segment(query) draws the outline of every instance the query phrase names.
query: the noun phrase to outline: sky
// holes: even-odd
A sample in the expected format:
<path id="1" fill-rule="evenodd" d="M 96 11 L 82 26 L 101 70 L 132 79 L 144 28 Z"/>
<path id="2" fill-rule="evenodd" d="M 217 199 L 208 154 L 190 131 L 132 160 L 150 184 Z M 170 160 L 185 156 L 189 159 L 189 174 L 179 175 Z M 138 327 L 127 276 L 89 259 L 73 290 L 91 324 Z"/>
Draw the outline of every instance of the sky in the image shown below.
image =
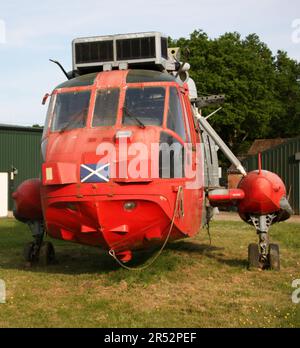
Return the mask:
<path id="1" fill-rule="evenodd" d="M 287 51 L 289 56 L 300 61 L 300 0 L 186 0 L 182 1 L 174 0 L 121 0 L 110 1 L 96 0 L 50 0 L 36 0 L 16 1 L 0 0 L 0 123 L 23 125 L 43 124 L 47 107 L 40 105 L 44 95 L 52 91 L 54 87 L 65 80 L 64 76 L 55 64 L 49 62 L 49 58 L 59 60 L 69 72 L 72 67 L 71 43 L 74 38 L 79 37 L 151 31 L 159 31 L 174 38 L 187 37 L 196 29 L 203 29 L 211 38 L 215 38 L 227 32 L 237 31 L 244 37 L 251 33 L 257 33 L 261 40 L 267 44 L 274 54 L 280 49 Z"/>

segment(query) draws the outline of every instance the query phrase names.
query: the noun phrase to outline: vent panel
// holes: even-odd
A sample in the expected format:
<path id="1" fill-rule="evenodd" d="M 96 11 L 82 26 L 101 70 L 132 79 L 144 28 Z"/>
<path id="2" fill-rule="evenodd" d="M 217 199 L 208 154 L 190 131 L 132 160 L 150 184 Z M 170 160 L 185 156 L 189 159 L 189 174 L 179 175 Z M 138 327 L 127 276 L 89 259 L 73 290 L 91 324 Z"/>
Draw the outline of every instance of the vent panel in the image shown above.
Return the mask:
<path id="1" fill-rule="evenodd" d="M 151 58 L 155 58 L 156 56 L 155 41 L 155 37 L 145 37 L 143 38 L 139 38 L 127 39 L 117 40 L 117 60 L 121 61 L 125 60 L 146 59 Z"/>
<path id="2" fill-rule="evenodd" d="M 113 56 L 113 41 L 101 41 L 89 42 L 75 43 L 75 55 L 77 64 L 92 63 L 96 63 L 100 61 L 103 62 L 108 62 L 113 61 L 114 57 Z"/>

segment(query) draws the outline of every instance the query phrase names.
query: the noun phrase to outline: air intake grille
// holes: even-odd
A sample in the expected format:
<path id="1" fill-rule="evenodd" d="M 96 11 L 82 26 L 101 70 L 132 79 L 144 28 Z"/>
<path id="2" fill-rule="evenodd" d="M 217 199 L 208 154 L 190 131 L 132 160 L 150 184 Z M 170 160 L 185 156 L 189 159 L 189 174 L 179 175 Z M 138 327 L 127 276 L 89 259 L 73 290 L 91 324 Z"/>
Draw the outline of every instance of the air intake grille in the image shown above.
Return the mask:
<path id="1" fill-rule="evenodd" d="M 91 42 L 75 43 L 75 50 L 76 62 L 77 64 L 88 63 L 96 63 L 100 61 L 103 62 L 109 62 L 114 60 L 113 53 L 113 41 L 99 41 Z"/>
<path id="2" fill-rule="evenodd" d="M 73 54 L 73 70 L 77 70 L 80 74 L 98 71 L 108 71 L 116 69 L 139 68 L 143 68 L 162 71 L 167 68 L 172 68 L 168 56 L 168 40 L 166 36 L 158 32 L 147 32 L 143 33 L 121 34 L 115 35 L 97 36 L 74 39 L 72 44 Z"/>
<path id="3" fill-rule="evenodd" d="M 167 61 L 168 57 L 168 42 L 166 38 L 161 38 L 161 53 L 162 57 L 166 59 Z"/>
<path id="4" fill-rule="evenodd" d="M 121 61 L 123 60 L 146 59 L 151 58 L 155 58 L 156 56 L 155 41 L 155 37 L 145 37 L 143 38 L 139 38 L 127 39 L 117 40 L 117 60 Z"/>

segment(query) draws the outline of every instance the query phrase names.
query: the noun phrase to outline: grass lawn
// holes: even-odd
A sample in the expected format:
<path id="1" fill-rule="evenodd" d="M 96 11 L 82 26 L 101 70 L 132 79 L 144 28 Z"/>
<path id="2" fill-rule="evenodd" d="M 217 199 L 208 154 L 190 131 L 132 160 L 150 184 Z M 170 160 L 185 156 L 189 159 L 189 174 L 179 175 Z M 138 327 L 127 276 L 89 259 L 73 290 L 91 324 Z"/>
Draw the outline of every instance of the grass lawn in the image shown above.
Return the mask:
<path id="1" fill-rule="evenodd" d="M 23 243 L 32 239 L 26 226 L 11 219 L 1 219 L 0 224 L 0 278 L 6 282 L 7 300 L 5 304 L 0 304 L 0 327 L 175 327 L 300 327 L 300 304 L 293 304 L 291 298 L 293 290 L 291 284 L 294 279 L 300 279 L 300 223 L 284 223 L 271 227 L 271 241 L 280 243 L 281 253 L 281 271 L 247 271 L 247 245 L 257 240 L 255 230 L 242 222 L 218 221 L 211 224 L 212 244 L 210 248 L 206 231 L 202 230 L 196 238 L 188 239 L 170 244 L 153 266 L 142 272 L 130 272 L 120 268 L 110 256 L 100 250 L 64 242 L 54 241 L 57 257 L 57 264 L 44 268 L 37 266 L 27 268 L 22 258 Z"/>

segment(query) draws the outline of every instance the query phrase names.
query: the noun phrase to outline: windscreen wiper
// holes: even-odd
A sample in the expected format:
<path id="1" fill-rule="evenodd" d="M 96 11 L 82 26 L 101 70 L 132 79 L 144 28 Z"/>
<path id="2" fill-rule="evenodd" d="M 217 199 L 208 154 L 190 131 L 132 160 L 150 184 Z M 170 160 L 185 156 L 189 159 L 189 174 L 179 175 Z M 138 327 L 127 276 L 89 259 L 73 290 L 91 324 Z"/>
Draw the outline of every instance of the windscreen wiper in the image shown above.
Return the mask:
<path id="1" fill-rule="evenodd" d="M 66 125 L 59 130 L 60 133 L 62 133 L 66 131 L 71 126 L 73 122 L 71 121 L 69 121 Z"/>
<path id="2" fill-rule="evenodd" d="M 141 121 L 135 116 L 130 112 L 126 106 L 123 106 L 123 109 L 126 115 L 135 120 L 139 127 L 143 129 L 147 128 L 146 127 L 142 121 Z"/>
<path id="3" fill-rule="evenodd" d="M 68 130 L 69 127 L 74 123 L 75 123 L 78 116 L 82 116 L 82 114 L 87 110 L 85 109 L 81 111 L 80 111 L 71 117 L 71 118 L 65 125 L 65 126 L 60 129 L 60 133 L 62 133 L 67 130 Z M 83 127 L 84 125 L 84 121 L 82 125 Z"/>
<path id="4" fill-rule="evenodd" d="M 74 118 L 72 118 L 58 131 L 61 133 L 62 133 L 69 129 L 69 128 L 74 122 Z"/>

